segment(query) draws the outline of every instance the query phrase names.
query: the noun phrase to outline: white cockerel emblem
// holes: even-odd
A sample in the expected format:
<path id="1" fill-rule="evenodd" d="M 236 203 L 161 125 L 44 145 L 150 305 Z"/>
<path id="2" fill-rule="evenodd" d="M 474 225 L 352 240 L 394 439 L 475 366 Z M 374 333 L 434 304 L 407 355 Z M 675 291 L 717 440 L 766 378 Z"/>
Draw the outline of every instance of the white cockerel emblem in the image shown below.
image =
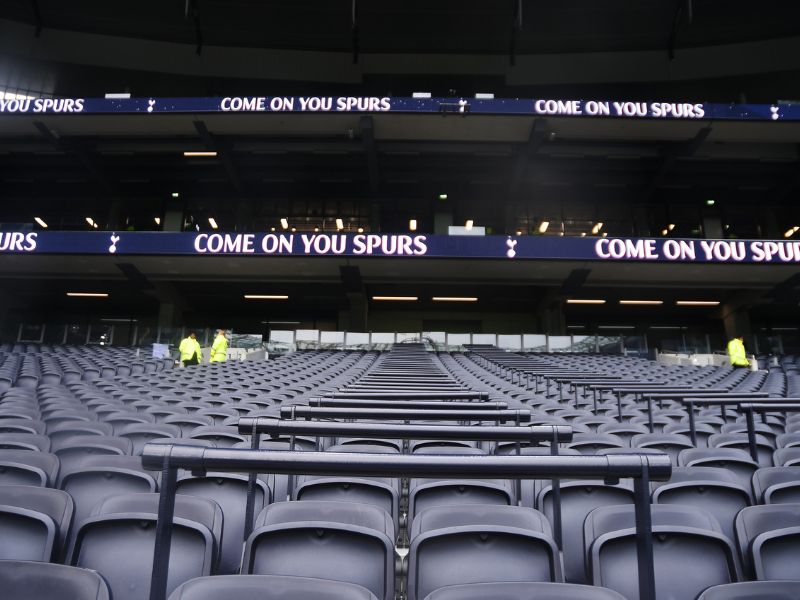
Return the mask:
<path id="1" fill-rule="evenodd" d="M 510 236 L 506 241 L 506 245 L 508 249 L 506 252 L 506 256 L 510 259 L 516 257 L 516 252 L 515 247 L 519 241 L 513 240 Z"/>
<path id="2" fill-rule="evenodd" d="M 110 235 L 111 244 L 108 249 L 108 252 L 114 254 L 117 250 L 116 244 L 120 241 L 120 236 L 119 236 L 114 233 L 112 233 L 111 237 Z"/>

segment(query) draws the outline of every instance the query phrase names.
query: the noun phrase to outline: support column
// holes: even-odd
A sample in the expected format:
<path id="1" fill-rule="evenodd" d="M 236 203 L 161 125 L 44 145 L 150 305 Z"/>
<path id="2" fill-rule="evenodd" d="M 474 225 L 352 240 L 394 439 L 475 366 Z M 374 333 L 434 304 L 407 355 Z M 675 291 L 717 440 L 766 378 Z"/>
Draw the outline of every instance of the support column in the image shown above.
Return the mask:
<path id="1" fill-rule="evenodd" d="M 749 312 L 746 307 L 727 304 L 722 306 L 722 318 L 727 341 L 737 336 L 743 336 L 748 343 L 750 352 L 754 351 L 751 326 Z"/>
<path id="2" fill-rule="evenodd" d="M 181 323 L 182 317 L 182 312 L 178 306 L 174 303 L 168 302 L 163 302 L 159 305 L 158 326 L 163 329 L 166 328 L 175 328 Z"/>
<path id="3" fill-rule="evenodd" d="M 184 209 L 183 202 L 178 200 L 171 200 L 165 204 L 165 208 L 162 231 L 178 232 L 182 231 L 184 222 Z"/>

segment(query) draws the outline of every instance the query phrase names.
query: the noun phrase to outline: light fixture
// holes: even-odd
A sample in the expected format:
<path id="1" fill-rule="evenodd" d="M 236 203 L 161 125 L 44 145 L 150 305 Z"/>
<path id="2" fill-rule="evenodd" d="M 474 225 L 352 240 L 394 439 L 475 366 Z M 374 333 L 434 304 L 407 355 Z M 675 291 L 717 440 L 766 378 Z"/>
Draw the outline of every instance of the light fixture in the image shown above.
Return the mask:
<path id="1" fill-rule="evenodd" d="M 178 198 L 180 194 L 178 193 L 180 192 L 172 192 L 171 195 L 172 198 Z"/>
<path id="2" fill-rule="evenodd" d="M 597 222 L 593 227 L 591 231 L 593 235 L 597 235 L 603 227 L 603 223 L 601 222 Z"/>
<path id="3" fill-rule="evenodd" d="M 86 292 L 68 292 L 65 294 L 69 297 L 76 297 L 97 298 L 106 298 L 110 295 L 108 293 Z"/>
<path id="4" fill-rule="evenodd" d="M 358 233 L 363 233 L 364 231 L 365 230 L 361 227 L 360 226 L 357 230 Z"/>
<path id="5" fill-rule="evenodd" d="M 602 235 L 603 238 L 605 238 L 609 235 L 608 234 L 607 232 L 603 232 Z"/>
<path id="6" fill-rule="evenodd" d="M 250 300 L 288 300 L 289 296 L 287 295 L 274 295 L 252 294 L 245 294 L 243 299 Z"/>
<path id="7" fill-rule="evenodd" d="M 216 221 L 213 217 L 209 217 L 208 220 L 209 224 L 214 230 L 218 229 L 218 225 Z"/>
<path id="8" fill-rule="evenodd" d="M 319 232 L 319 227 L 314 227 L 314 232 Z"/>
<path id="9" fill-rule="evenodd" d="M 708 206 L 714 206 L 715 204 L 715 200 L 713 199 L 707 199 L 704 203 Z"/>
<path id="10" fill-rule="evenodd" d="M 95 225 L 95 223 L 92 217 L 86 217 L 85 220 L 89 226 L 94 227 Z"/>
<path id="11" fill-rule="evenodd" d="M 341 218 L 337 218 L 335 221 L 337 229 L 338 230 L 343 230 L 344 228 L 344 224 L 342 219 Z"/>
<path id="12" fill-rule="evenodd" d="M 667 229 L 670 231 L 674 230 L 675 226 L 675 224 L 673 223 L 669 224 L 668 223 Z"/>
<path id="13" fill-rule="evenodd" d="M 718 306 L 720 303 L 720 301 L 694 300 L 680 300 L 676 301 L 676 306 Z"/>
<path id="14" fill-rule="evenodd" d="M 280 221 L 281 227 L 285 230 L 289 228 L 288 218 L 281 218 Z"/>
<path id="15" fill-rule="evenodd" d="M 372 296 L 372 300 L 377 301 L 417 301 L 419 297 L 415 296 Z"/>
<path id="16" fill-rule="evenodd" d="M 275 232 L 276 230 L 276 228 L 275 227 L 271 227 L 270 230 L 271 232 Z"/>
<path id="17" fill-rule="evenodd" d="M 417 229 L 417 220 L 415 219 L 411 219 L 409 222 L 409 230 L 412 231 L 416 231 Z"/>
<path id="18" fill-rule="evenodd" d="M 517 230 L 516 233 L 517 236 L 521 236 L 523 232 L 521 230 Z"/>
<path id="19" fill-rule="evenodd" d="M 586 237 L 586 233 L 585 232 L 581 232 L 580 235 L 580 237 Z"/>
<path id="20" fill-rule="evenodd" d="M 549 221 L 542 221 L 540 224 L 538 229 L 539 233 L 543 233 L 542 234 L 546 232 L 549 226 Z"/>
<path id="21" fill-rule="evenodd" d="M 296 227 L 292 227 L 291 229 L 291 233 L 292 231 L 293 233 L 297 231 Z"/>
<path id="22" fill-rule="evenodd" d="M 479 298 L 475 297 L 453 297 L 435 296 L 431 298 L 433 301 L 450 302 L 477 302 Z"/>
<path id="23" fill-rule="evenodd" d="M 661 235 L 663 236 L 667 236 L 668 234 L 668 229 L 664 229 L 661 231 Z"/>
<path id="24" fill-rule="evenodd" d="M 663 300 L 620 300 L 618 304 L 625 305 L 650 305 L 654 306 L 663 304 Z"/>
<path id="25" fill-rule="evenodd" d="M 784 234 L 784 237 L 788 238 L 795 234 L 799 229 L 800 231 L 800 227 L 796 226 L 789 228 Z"/>
<path id="26" fill-rule="evenodd" d="M 155 216 L 154 221 L 156 225 L 160 225 L 161 223 L 161 219 L 160 217 L 156 217 Z"/>
<path id="27" fill-rule="evenodd" d="M 631 325 L 598 325 L 596 329 L 611 330 L 630 330 L 635 329 L 635 326 Z"/>
<path id="28" fill-rule="evenodd" d="M 467 219 L 465 223 L 465 230 L 467 231 L 471 231 L 473 227 L 474 223 L 475 222 L 471 219 Z"/>
<path id="29" fill-rule="evenodd" d="M 42 219 L 39 217 L 34 217 L 35 222 L 43 228 L 48 228 L 48 226 L 46 222 Z"/>
<path id="30" fill-rule="evenodd" d="M 442 201 L 446 201 L 448 198 L 448 194 L 444 193 L 442 193 L 438 195 L 438 199 Z"/>
<path id="31" fill-rule="evenodd" d="M 216 157 L 218 152 L 214 151 L 184 151 L 183 154 L 184 157 Z"/>
<path id="32" fill-rule="evenodd" d="M 606 299 L 580 299 L 575 298 L 571 299 L 567 299 L 566 302 L 568 304 L 575 304 L 596 305 L 601 305 L 606 303 Z"/>

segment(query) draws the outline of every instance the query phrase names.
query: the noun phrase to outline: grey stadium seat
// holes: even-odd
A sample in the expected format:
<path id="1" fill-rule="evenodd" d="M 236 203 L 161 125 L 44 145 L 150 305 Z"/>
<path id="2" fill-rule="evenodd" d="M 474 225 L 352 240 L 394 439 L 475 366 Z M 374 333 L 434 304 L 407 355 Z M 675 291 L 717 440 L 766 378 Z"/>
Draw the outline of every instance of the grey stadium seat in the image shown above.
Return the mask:
<path id="1" fill-rule="evenodd" d="M 652 505 L 653 545 L 657 596 L 676 599 L 693 598 L 708 586 L 739 581 L 740 571 L 733 544 L 723 533 L 716 519 L 704 510 L 698 508 L 673 505 Z M 636 561 L 635 519 L 633 506 L 600 507 L 589 514 L 584 525 L 584 537 L 588 570 L 593 584 L 614 589 L 630 600 L 639 600 L 637 569 L 631 567 Z"/>
<path id="2" fill-rule="evenodd" d="M 769 581 L 767 582 L 745 582 L 719 585 L 709 588 L 700 595 L 696 600 L 800 600 L 800 584 L 795 581 Z"/>
<path id="3" fill-rule="evenodd" d="M 314 578 L 271 575 L 221 575 L 193 579 L 183 584 L 169 596 L 169 600 L 378 600 L 369 590 L 355 584 Z"/>
<path id="4" fill-rule="evenodd" d="M 94 569 L 103 574 L 115 600 L 140 600 L 148 597 L 152 564 L 159 494 L 127 494 L 103 499 L 93 510 L 91 515 L 80 524 L 70 548 L 69 564 Z M 188 496 L 176 495 L 167 589 L 169 593 L 182 583 L 192 578 L 211 574 L 218 560 L 218 542 L 222 529 L 222 512 L 214 501 Z"/>
<path id="5" fill-rule="evenodd" d="M 58 475 L 60 463 L 58 457 L 52 454 L 43 452 L 33 452 L 29 450 L 11 449 L 0 449 L 0 485 L 28 485 L 48 487 L 55 483 Z"/>
<path id="6" fill-rule="evenodd" d="M 758 580 L 791 580 L 800 581 L 800 570 L 798 560 L 800 553 L 800 504 L 774 504 L 749 507 L 742 510 L 737 517 L 736 524 L 737 539 L 743 560 L 750 573 Z"/>
<path id="7" fill-rule="evenodd" d="M 758 503 L 768 504 L 789 503 L 800 503 L 800 466 L 793 467 L 771 467 L 759 469 L 753 476 L 753 487 Z"/>
<path id="8" fill-rule="evenodd" d="M 366 587 L 381 600 L 394 600 L 395 559 L 393 533 L 394 528 L 390 514 L 374 506 L 348 502 L 330 502 L 304 501 L 300 502 L 282 502 L 266 507 L 257 518 L 254 530 L 247 542 L 242 567 L 242 573 L 253 574 L 305 576 L 352 583 Z"/>
<path id="9" fill-rule="evenodd" d="M 623 596 L 609 589 L 595 586 L 555 583 L 529 582 L 495 582 L 455 585 L 441 588 L 428 595 L 424 600 L 599 600 L 626 600 Z"/>
<path id="10" fill-rule="evenodd" d="M 498 581 L 521 582 L 533 581 L 554 582 L 563 581 L 558 550 L 553 540 L 550 526 L 543 514 L 533 509 L 523 507 L 458 505 L 434 507 L 421 512 L 414 521 L 409 536 L 411 541 L 408 557 L 408 600 L 422 600 L 436 589 L 463 583 L 481 583 Z"/>
<path id="11" fill-rule="evenodd" d="M 69 529 L 73 513 L 73 502 L 71 497 L 63 491 L 39 487 L 15 485 L 0 486 L 0 559 L 49 561 L 58 555 Z"/>
<path id="12" fill-rule="evenodd" d="M 3 600 L 44 600 L 49 599 L 72 600 L 110 600 L 109 590 L 103 578 L 94 571 L 50 563 L 10 560 L 0 560 L 0 588 Z"/>

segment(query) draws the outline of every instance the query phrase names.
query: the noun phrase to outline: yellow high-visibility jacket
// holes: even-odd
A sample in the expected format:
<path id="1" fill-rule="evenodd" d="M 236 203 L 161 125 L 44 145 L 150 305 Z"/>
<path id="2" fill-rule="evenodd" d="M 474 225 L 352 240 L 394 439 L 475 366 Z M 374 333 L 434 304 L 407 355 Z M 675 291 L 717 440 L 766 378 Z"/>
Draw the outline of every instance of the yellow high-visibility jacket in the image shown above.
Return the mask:
<path id="1" fill-rule="evenodd" d="M 202 359 L 202 354 L 201 347 L 198 341 L 189 337 L 187 337 L 181 341 L 179 346 L 180 360 L 183 361 L 191 360 L 196 353 L 198 361 L 199 363 Z"/>
<path id="2" fill-rule="evenodd" d="M 746 356 L 745 348 L 743 342 L 736 338 L 734 338 L 728 343 L 727 350 L 730 360 L 730 364 L 733 366 L 749 366 L 749 362 Z"/>
<path id="3" fill-rule="evenodd" d="M 211 350 L 210 362 L 225 362 L 227 358 L 228 342 L 224 335 L 218 335 L 215 339 L 212 345 Z"/>

